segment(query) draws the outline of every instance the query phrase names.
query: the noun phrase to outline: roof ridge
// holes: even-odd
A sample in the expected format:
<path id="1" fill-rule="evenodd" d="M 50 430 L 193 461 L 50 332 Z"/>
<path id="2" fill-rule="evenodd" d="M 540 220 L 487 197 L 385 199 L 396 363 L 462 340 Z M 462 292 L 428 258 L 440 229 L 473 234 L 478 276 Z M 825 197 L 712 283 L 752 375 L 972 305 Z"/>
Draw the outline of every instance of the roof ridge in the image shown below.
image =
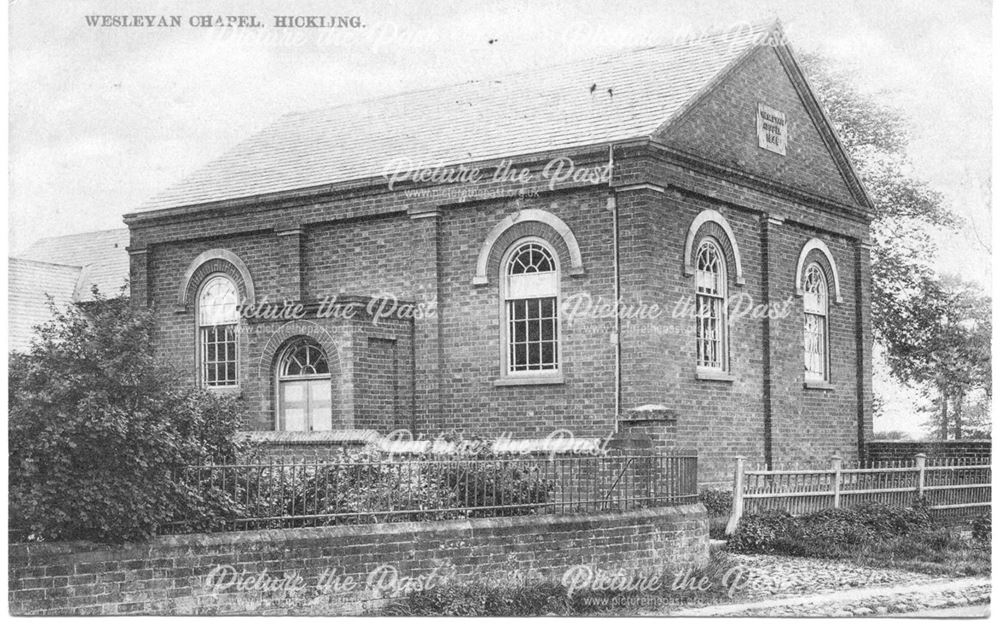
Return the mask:
<path id="1" fill-rule="evenodd" d="M 81 271 L 85 265 L 72 265 L 60 263 L 56 263 L 42 260 L 38 260 L 30 258 L 26 258 L 21 256 L 8 256 L 9 262 L 28 263 L 40 265 L 46 265 L 56 267 L 62 267 L 74 269 Z"/>
<path id="2" fill-rule="evenodd" d="M 481 79 L 470 79 L 459 82 L 438 84 L 424 88 L 414 89 L 350 101 L 343 103 L 290 111 L 278 116 L 277 120 L 285 118 L 356 106 L 425 93 L 477 84 L 485 84 L 495 82 L 508 77 L 521 77 L 537 72 L 547 71 L 573 65 L 608 61 L 636 53 L 652 50 L 680 47 L 724 35 L 734 35 L 739 34 L 730 26 L 725 28 L 720 28 L 688 38 L 681 42 L 665 43 L 625 48 L 614 52 L 562 61 L 558 63 L 535 66 L 488 76 Z M 749 26 L 748 33 L 759 31 L 768 33 L 776 27 L 780 27 L 780 20 L 774 18 L 753 22 L 744 22 L 739 26 Z"/>
<path id="3" fill-rule="evenodd" d="M 45 240 L 50 240 L 64 238 L 74 236 L 82 236 L 115 232 L 128 232 L 128 227 L 122 227 L 120 228 L 111 228 L 99 230 L 92 230 L 81 232 L 76 232 L 68 234 L 53 236 L 48 236 L 40 238 L 34 242 L 39 242 Z"/>

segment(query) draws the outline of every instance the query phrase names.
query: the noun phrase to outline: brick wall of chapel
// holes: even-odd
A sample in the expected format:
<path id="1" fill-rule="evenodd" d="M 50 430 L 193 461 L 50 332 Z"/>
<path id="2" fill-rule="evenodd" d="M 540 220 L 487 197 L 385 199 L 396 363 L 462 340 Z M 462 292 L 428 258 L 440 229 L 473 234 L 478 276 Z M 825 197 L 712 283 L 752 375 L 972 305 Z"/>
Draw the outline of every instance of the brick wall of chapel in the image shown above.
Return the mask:
<path id="1" fill-rule="evenodd" d="M 134 248 L 145 247 L 146 254 L 133 257 L 134 295 L 145 295 L 157 317 L 156 346 L 161 356 L 195 382 L 195 309 L 178 310 L 176 297 L 179 284 L 192 260 L 210 248 L 231 249 L 246 263 L 254 282 L 257 300 L 291 298 L 290 281 L 299 280 L 301 301 L 315 302 L 329 295 L 377 295 L 388 293 L 403 301 L 437 302 L 436 316 L 413 321 L 413 338 L 394 329 L 390 334 L 373 334 L 338 352 L 359 361 L 357 369 L 366 379 L 354 383 L 353 400 L 340 402 L 354 410 L 354 428 L 416 428 L 419 433 L 458 429 L 479 433 L 541 436 L 562 427 L 586 436 L 606 436 L 612 430 L 614 409 L 613 346 L 606 333 L 595 337 L 586 329 L 563 326 L 562 339 L 567 378 L 563 385 L 498 387 L 493 384 L 499 376 L 499 291 L 494 268 L 488 286 L 474 288 L 472 281 L 481 244 L 495 224 L 519 207 L 515 200 L 497 200 L 447 207 L 437 217 L 411 218 L 402 211 L 407 205 L 395 197 L 386 199 L 368 216 L 316 221 L 315 212 L 330 217 L 349 211 L 349 201 L 268 213 L 209 217 L 135 229 Z M 551 228 L 537 223 L 520 224 L 499 240 L 498 249 L 519 235 L 537 234 L 551 241 L 561 261 L 563 295 L 584 289 L 612 300 L 611 232 L 605 229 L 606 194 L 583 189 L 521 201 L 519 206 L 544 209 L 566 221 L 578 239 L 586 271 L 583 276 L 569 276 L 569 251 Z M 251 401 L 252 429 L 273 427 L 273 385 L 267 383 L 274 357 L 260 354 L 273 349 L 267 340 L 280 323 L 241 335 L 241 372 L 246 375 L 243 396 Z M 350 345 L 351 333 L 330 321 L 306 321 L 322 328 L 340 344 Z M 301 227 L 294 257 L 288 254 L 288 243 L 275 233 L 291 224 Z M 394 380 L 378 373 L 383 367 L 399 374 Z M 389 390 L 395 392 L 392 403 L 384 397 Z"/>
<path id="2" fill-rule="evenodd" d="M 222 247 L 236 252 L 249 267 L 259 299 L 300 293 L 302 301 L 316 301 L 330 292 L 366 295 L 388 291 L 405 300 L 438 302 L 435 316 L 413 321 L 412 339 L 397 329 L 395 351 L 387 347 L 393 335 L 358 340 L 351 351 L 368 352 L 351 403 L 356 428 L 414 427 L 423 433 L 458 427 L 479 433 L 537 436 L 562 427 L 586 436 L 605 436 L 614 426 L 614 349 L 611 320 L 563 322 L 563 355 L 567 378 L 563 385 L 495 387 L 499 372 L 499 307 L 495 268 L 486 287 L 471 285 L 479 249 L 491 227 L 520 207 L 542 208 L 565 220 L 579 241 L 585 274 L 569 276 L 565 246 L 535 223 L 513 228 L 551 238 L 563 265 L 562 297 L 582 290 L 611 302 L 614 296 L 611 215 L 608 205 L 609 188 L 602 186 L 550 193 L 522 201 L 499 199 L 443 206 L 437 214 L 411 219 L 412 203 L 386 194 L 256 211 L 227 210 L 200 218 L 145 224 L 133 230 L 133 248 L 145 248 L 146 254 L 133 256 L 134 295 L 147 295 L 157 314 L 157 346 L 162 355 L 194 377 L 194 311 L 176 312 L 176 288 L 190 261 L 206 249 Z M 691 290 L 692 279 L 683 275 L 683 245 L 689 223 L 703 208 L 721 211 L 732 227 L 740 249 L 746 284 L 730 286 L 731 294 L 747 293 L 756 305 L 764 298 L 762 272 L 765 214 L 785 220 L 771 231 L 770 258 L 777 261 L 769 286 L 772 300 L 793 294 L 795 261 L 804 241 L 818 235 L 830 246 L 839 268 L 843 303 L 830 306 L 833 391 L 805 390 L 802 385 L 801 300 L 794 300 L 793 316 L 774 325 L 769 357 L 775 375 L 767 385 L 764 379 L 764 330 L 758 319 L 734 321 L 730 349 L 734 382 L 709 382 L 694 379 L 693 322 L 668 316 L 623 330 L 623 409 L 653 402 L 675 410 L 676 424 L 668 427 L 649 424 L 642 429 L 669 435 L 667 444 L 700 449 L 702 481 L 723 480 L 729 473 L 733 455 L 764 462 L 764 403 L 769 395 L 772 408 L 772 456 L 777 465 L 826 460 L 835 449 L 848 455 L 857 445 L 859 399 L 870 401 L 870 375 L 858 379 L 858 312 L 869 307 L 870 286 L 856 286 L 856 265 L 867 230 L 856 220 L 773 197 L 712 176 L 636 156 L 620 161 L 621 177 L 658 182 L 666 191 L 647 189 L 618 192 L 623 300 L 664 304 L 668 315 L 676 301 Z M 256 391 L 257 427 L 274 420 L 265 396 Z M 293 256 L 277 231 L 291 225 L 301 228 Z M 870 435 L 870 402 L 860 412 Z M 245 351 L 244 361 L 269 360 Z M 396 370 L 398 378 L 385 378 L 386 369 Z"/>

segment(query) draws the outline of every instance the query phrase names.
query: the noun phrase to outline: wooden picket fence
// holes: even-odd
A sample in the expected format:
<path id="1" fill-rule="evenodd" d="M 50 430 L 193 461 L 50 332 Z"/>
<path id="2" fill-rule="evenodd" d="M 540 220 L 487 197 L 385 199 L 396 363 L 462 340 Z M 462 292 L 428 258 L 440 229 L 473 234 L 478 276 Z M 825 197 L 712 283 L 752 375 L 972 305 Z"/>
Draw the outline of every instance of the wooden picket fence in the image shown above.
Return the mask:
<path id="1" fill-rule="evenodd" d="M 808 470 L 746 470 L 743 457 L 736 457 L 734 479 L 733 506 L 726 532 L 731 535 L 743 515 L 773 510 L 786 511 L 793 515 L 802 515 L 828 508 L 848 507 L 869 501 L 906 507 L 924 498 L 935 515 L 949 518 L 971 516 L 989 512 L 991 501 L 991 464 L 989 460 L 937 459 L 928 463 L 926 455 L 919 454 L 911 461 L 883 461 L 867 465 L 855 463 L 846 469 L 840 456 L 833 457 L 830 469 Z"/>

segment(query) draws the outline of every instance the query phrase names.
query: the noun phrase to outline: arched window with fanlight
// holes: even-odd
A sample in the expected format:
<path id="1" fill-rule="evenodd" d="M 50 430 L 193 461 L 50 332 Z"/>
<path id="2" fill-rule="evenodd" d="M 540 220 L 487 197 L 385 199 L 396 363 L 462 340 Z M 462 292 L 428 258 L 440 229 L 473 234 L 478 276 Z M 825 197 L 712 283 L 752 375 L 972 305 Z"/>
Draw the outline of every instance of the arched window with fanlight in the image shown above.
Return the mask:
<path id="1" fill-rule="evenodd" d="M 803 283 L 805 379 L 812 381 L 827 381 L 829 377 L 828 368 L 828 287 L 826 274 L 818 263 L 811 263 L 806 267 Z"/>
<path id="2" fill-rule="evenodd" d="M 532 376 L 560 373 L 559 315 L 559 272 L 558 261 L 549 244 L 541 239 L 531 237 L 515 242 L 504 257 L 501 266 L 502 279 L 501 288 L 505 319 L 506 343 L 504 355 L 504 369 L 507 376 Z"/>
<path id="3" fill-rule="evenodd" d="M 695 272 L 696 314 L 696 346 L 697 368 L 701 370 L 722 372 L 727 370 L 727 275 L 726 264 L 721 247 L 715 239 L 709 237 L 702 240 L 697 250 Z"/>
<path id="4" fill-rule="evenodd" d="M 238 385 L 238 327 L 239 319 L 238 306 L 239 300 L 236 285 L 228 276 L 219 274 L 208 277 L 201 286 L 198 295 L 197 319 L 200 374 L 201 385 L 208 388 L 234 387 Z"/>
<path id="5" fill-rule="evenodd" d="M 287 431 L 332 431 L 331 376 L 327 355 L 317 342 L 308 338 L 300 338 L 291 343 L 279 356 L 277 367 L 277 429 Z"/>

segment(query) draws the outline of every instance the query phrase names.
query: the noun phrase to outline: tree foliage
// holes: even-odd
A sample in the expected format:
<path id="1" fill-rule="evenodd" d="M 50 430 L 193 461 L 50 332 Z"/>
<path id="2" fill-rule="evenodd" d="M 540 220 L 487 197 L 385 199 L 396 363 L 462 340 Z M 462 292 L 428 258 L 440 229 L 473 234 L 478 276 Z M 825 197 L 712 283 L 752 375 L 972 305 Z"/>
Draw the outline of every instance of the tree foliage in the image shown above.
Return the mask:
<path id="1" fill-rule="evenodd" d="M 958 220 L 945 204 L 941 195 L 912 174 L 912 166 L 906 152 L 909 141 L 906 119 L 901 112 L 856 89 L 849 75 L 819 55 L 803 54 L 800 59 L 810 82 L 851 158 L 875 205 L 872 227 L 872 315 L 874 332 L 880 341 L 886 341 L 902 303 L 934 277 L 933 264 L 935 252 L 932 236 L 936 230 L 956 228 Z M 891 356 L 900 349 L 888 343 L 887 349 Z"/>
<path id="2" fill-rule="evenodd" d="M 965 402 L 975 391 L 989 395 L 991 380 L 991 301 L 976 284 L 951 276 L 923 280 L 914 297 L 901 303 L 893 324 L 886 332 L 887 341 L 897 350 L 888 356 L 890 367 L 901 379 L 923 386 L 932 395 L 937 416 L 937 433 L 940 438 L 962 438 L 966 416 L 977 417 L 966 410 Z M 979 405 L 988 404 L 988 400 L 978 400 Z"/>
<path id="3" fill-rule="evenodd" d="M 947 436 L 949 422 L 960 437 L 963 423 L 963 402 L 971 392 L 990 389 L 990 301 L 976 285 L 937 275 L 933 269 L 936 253 L 932 235 L 943 229 L 956 229 L 960 220 L 949 210 L 940 194 L 914 175 L 906 152 L 909 141 L 906 119 L 900 112 L 855 89 L 849 74 L 818 55 L 806 54 L 800 58 L 805 71 L 875 203 L 872 225 L 872 321 L 876 341 L 884 346 L 891 373 L 902 383 L 921 386 L 936 399 L 940 435 Z M 974 418 L 982 415 L 983 400 L 977 399 Z M 983 422 L 978 421 L 977 430 L 983 430 Z"/>
<path id="4" fill-rule="evenodd" d="M 197 505 L 196 492 L 173 474 L 182 465 L 208 460 L 232 459 L 242 452 L 233 435 L 243 418 L 240 401 L 180 385 L 175 375 L 158 363 L 153 350 L 150 312 L 131 308 L 126 297 L 104 298 L 95 291 L 95 300 L 54 312 L 53 320 L 38 327 L 35 341 L 28 352 L 9 355 L 9 459 L 10 525 L 36 539 L 86 539 L 105 542 L 147 538 L 161 525 L 177 517 L 205 516 L 212 505 Z"/>

